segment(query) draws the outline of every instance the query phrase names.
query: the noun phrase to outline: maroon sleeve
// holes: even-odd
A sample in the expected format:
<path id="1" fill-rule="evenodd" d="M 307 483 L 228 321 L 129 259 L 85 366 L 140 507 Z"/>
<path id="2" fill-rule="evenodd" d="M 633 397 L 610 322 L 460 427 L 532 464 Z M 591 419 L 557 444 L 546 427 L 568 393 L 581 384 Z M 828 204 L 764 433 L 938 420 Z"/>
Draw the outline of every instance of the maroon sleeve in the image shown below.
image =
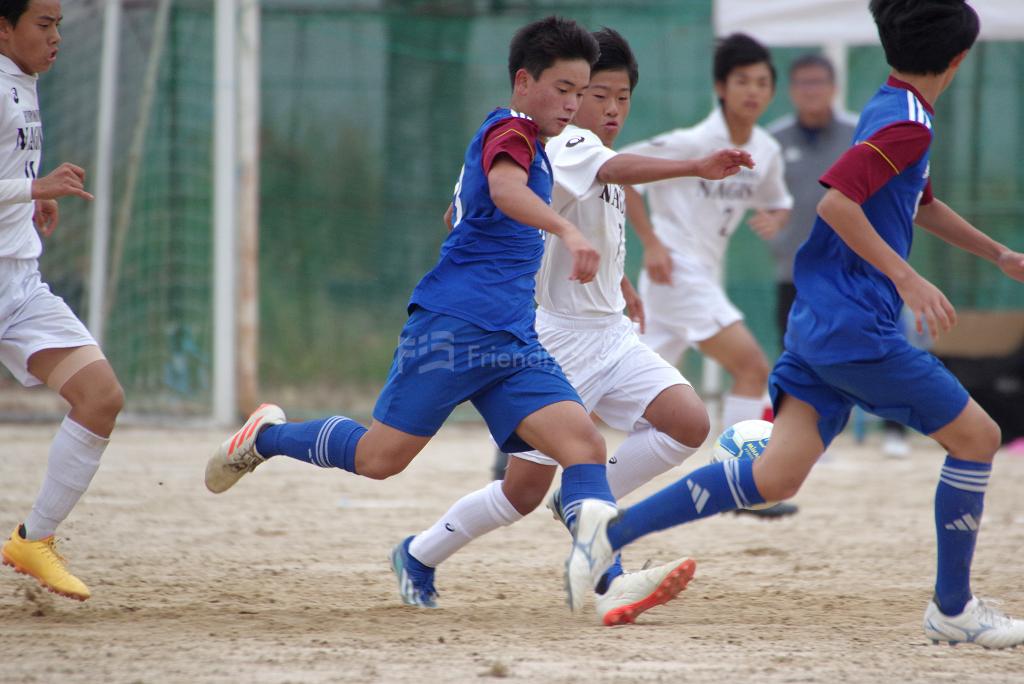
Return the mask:
<path id="1" fill-rule="evenodd" d="M 495 123 L 485 135 L 481 157 L 484 174 L 489 173 L 497 156 L 505 153 L 528 173 L 535 154 L 535 146 L 539 133 L 539 129 L 533 121 L 521 118 L 509 118 Z"/>
<path id="2" fill-rule="evenodd" d="M 921 206 L 931 203 L 934 199 L 931 182 L 929 178 L 923 191 L 922 196 L 918 203 L 920 207 Z"/>
<path id="3" fill-rule="evenodd" d="M 906 121 L 892 124 L 881 129 L 865 140 L 860 141 L 846 151 L 820 178 L 819 182 L 826 187 L 834 188 L 858 204 L 862 204 L 890 180 L 919 159 L 927 150 L 931 142 L 931 131 L 923 124 Z M 930 182 L 924 192 L 930 202 Z"/>

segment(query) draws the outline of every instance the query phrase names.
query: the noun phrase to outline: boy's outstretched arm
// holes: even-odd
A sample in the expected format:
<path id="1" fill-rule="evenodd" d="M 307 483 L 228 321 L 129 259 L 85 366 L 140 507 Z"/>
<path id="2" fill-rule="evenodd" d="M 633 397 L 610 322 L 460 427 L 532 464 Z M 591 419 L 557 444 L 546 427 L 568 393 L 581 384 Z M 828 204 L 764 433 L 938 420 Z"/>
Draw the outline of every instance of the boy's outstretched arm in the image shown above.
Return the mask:
<path id="1" fill-rule="evenodd" d="M 654 229 L 647 212 L 643 196 L 631 186 L 627 185 L 623 187 L 626 198 L 626 213 L 629 221 L 643 246 L 644 267 L 653 282 L 667 285 L 671 285 L 672 259 L 667 249 L 654 233 Z"/>
<path id="2" fill-rule="evenodd" d="M 599 253 L 573 224 L 561 216 L 535 194 L 527 185 L 528 175 L 525 169 L 505 154 L 495 159 L 487 176 L 490 195 L 494 205 L 508 217 L 520 223 L 551 233 L 560 237 L 573 256 L 574 266 L 570 278 L 584 284 L 593 280 L 599 264 Z"/>
<path id="3" fill-rule="evenodd" d="M 898 254 L 885 242 L 871 224 L 859 205 L 834 188 L 829 188 L 816 209 L 821 217 L 853 251 L 885 275 L 892 281 L 908 308 L 914 313 L 918 332 L 923 334 L 923 323 L 926 322 L 933 337 L 937 336 L 940 330 L 947 331 L 957 322 L 954 308 L 940 290 L 921 276 Z"/>
<path id="4" fill-rule="evenodd" d="M 627 185 L 646 183 L 673 178 L 694 176 L 710 180 L 720 180 L 736 174 L 742 167 L 753 168 L 754 162 L 749 153 L 738 149 L 722 149 L 703 158 L 690 160 L 672 160 L 627 153 L 618 154 L 602 164 L 597 175 L 597 180 L 602 183 L 611 183 Z"/>
<path id="5" fill-rule="evenodd" d="M 1024 281 L 1024 254 L 1016 252 L 997 242 L 977 229 L 947 205 L 936 198 L 930 203 L 920 206 L 915 219 L 915 223 L 952 245 L 985 259 L 997 265 L 1006 275 L 1019 281 Z"/>

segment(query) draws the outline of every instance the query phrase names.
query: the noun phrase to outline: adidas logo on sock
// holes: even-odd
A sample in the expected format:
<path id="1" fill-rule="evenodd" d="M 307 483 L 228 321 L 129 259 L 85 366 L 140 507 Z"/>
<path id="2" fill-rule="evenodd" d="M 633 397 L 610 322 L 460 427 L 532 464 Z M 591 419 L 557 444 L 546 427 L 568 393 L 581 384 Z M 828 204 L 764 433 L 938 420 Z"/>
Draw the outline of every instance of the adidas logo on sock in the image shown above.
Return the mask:
<path id="1" fill-rule="evenodd" d="M 945 525 L 945 529 L 949 530 L 970 531 L 977 531 L 979 527 L 979 523 L 969 512 L 954 521 Z"/>
<path id="2" fill-rule="evenodd" d="M 697 514 L 701 513 L 710 496 L 708 491 L 688 478 L 687 483 Z"/>

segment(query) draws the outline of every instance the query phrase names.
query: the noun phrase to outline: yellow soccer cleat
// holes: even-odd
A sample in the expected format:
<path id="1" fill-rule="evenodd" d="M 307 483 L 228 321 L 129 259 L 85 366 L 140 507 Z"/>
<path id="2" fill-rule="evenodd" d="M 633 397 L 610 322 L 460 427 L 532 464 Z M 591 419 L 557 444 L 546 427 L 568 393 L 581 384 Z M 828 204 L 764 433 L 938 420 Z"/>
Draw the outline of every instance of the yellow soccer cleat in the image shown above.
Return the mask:
<path id="1" fill-rule="evenodd" d="M 88 599 L 91 595 L 89 588 L 80 580 L 68 571 L 65 559 L 57 552 L 55 539 L 53 535 L 37 541 L 26 540 L 22 535 L 19 527 L 14 530 L 0 551 L 4 565 L 12 566 L 17 572 L 28 575 L 36 579 L 40 585 L 52 592 L 63 596 L 81 601 Z"/>

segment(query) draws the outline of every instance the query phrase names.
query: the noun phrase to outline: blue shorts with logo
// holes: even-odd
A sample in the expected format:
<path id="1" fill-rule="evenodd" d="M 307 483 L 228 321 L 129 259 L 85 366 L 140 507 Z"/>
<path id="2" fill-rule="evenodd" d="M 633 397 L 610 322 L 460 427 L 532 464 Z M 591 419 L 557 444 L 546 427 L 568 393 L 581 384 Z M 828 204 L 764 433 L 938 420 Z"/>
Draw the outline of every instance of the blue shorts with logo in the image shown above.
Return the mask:
<path id="1" fill-rule="evenodd" d="M 415 307 L 402 331 L 387 380 L 373 411 L 375 420 L 407 433 L 420 436 L 433 436 L 458 404 L 470 400 L 484 419 L 496 443 L 508 454 L 534 449 L 516 434 L 516 428 L 523 419 L 543 407 L 562 401 L 582 402 L 560 367 L 536 338 L 527 342 L 506 331 L 489 331 L 462 319 Z"/>
<path id="2" fill-rule="evenodd" d="M 769 380 L 769 390 L 776 413 L 783 395 L 789 394 L 813 406 L 819 415 L 818 428 L 825 447 L 843 430 L 854 404 L 868 412 L 903 424 L 925 434 L 931 434 L 952 422 L 965 408 L 970 397 L 956 377 L 931 353 L 913 347 L 908 343 L 899 346 L 881 359 L 826 365 L 811 365 L 797 354 L 787 351 L 778 358 Z"/>

